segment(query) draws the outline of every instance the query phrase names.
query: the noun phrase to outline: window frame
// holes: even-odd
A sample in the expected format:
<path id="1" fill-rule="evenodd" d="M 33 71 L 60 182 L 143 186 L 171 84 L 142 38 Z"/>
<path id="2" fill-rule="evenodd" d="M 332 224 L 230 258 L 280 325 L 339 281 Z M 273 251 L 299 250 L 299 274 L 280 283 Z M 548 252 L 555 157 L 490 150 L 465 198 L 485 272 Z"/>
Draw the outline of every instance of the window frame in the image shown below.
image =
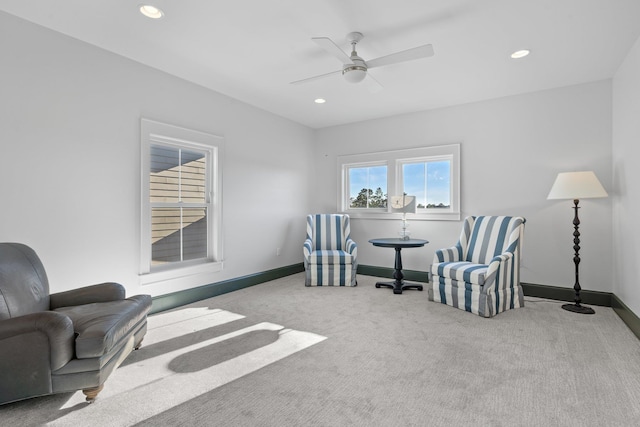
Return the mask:
<path id="1" fill-rule="evenodd" d="M 402 217 L 402 213 L 393 213 L 389 202 L 386 208 L 350 208 L 349 177 L 349 168 L 387 165 L 387 200 L 392 196 L 404 194 L 403 188 L 402 165 L 409 163 L 449 160 L 451 161 L 450 177 L 450 208 L 438 208 L 432 211 L 425 208 L 421 209 L 415 214 L 411 214 L 411 220 L 460 220 L 461 215 L 460 206 L 460 144 L 451 144 L 438 146 L 422 147 L 388 151 L 337 156 L 338 183 L 337 210 L 348 215 L 353 218 L 374 219 L 397 219 Z"/>
<path id="2" fill-rule="evenodd" d="M 222 210 L 222 161 L 224 150 L 224 137 L 141 118 L 141 205 L 140 228 L 140 280 L 143 285 L 161 281 L 174 279 L 195 274 L 221 271 L 223 267 Z M 207 257 L 199 259 L 175 262 L 153 266 L 152 261 L 151 228 L 151 213 L 153 207 L 158 207 L 157 202 L 151 203 L 150 197 L 151 148 L 153 144 L 205 153 L 207 164 L 205 179 L 208 188 L 205 192 L 207 215 Z M 193 207 L 190 202 L 177 203 L 184 208 Z"/>

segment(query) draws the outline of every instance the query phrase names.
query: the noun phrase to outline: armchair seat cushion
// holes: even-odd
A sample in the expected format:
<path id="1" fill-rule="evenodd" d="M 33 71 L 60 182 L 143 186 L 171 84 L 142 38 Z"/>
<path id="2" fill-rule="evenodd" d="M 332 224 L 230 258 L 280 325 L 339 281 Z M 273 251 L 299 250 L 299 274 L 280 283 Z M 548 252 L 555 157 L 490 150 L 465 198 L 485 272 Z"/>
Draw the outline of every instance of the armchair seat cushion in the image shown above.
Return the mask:
<path id="1" fill-rule="evenodd" d="M 138 323 L 146 321 L 146 316 L 151 306 L 151 297 L 147 295 L 137 295 L 123 300 L 86 304 L 77 306 L 61 307 L 54 311 L 67 315 L 72 321 L 76 336 L 75 345 L 77 359 L 99 357 L 107 353 L 123 339 L 127 338 Z"/>
<path id="2" fill-rule="evenodd" d="M 488 265 L 482 264 L 477 264 L 464 261 L 466 262 L 446 262 L 433 264 L 431 268 L 431 273 L 433 277 L 442 277 L 452 279 L 460 282 L 464 282 L 481 286 L 485 284 L 486 273 L 488 269 Z"/>
<path id="3" fill-rule="evenodd" d="M 331 264 L 348 265 L 352 264 L 353 260 L 353 256 L 350 254 L 342 250 L 318 250 L 311 252 L 309 258 L 310 264 Z"/>

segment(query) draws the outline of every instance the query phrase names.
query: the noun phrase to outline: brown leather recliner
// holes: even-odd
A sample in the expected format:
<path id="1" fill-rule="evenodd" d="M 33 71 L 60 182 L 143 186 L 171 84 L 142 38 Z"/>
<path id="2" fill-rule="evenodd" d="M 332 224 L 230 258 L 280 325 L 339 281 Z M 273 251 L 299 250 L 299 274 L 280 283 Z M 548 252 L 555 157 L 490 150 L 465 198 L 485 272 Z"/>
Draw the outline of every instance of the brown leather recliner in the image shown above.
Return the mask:
<path id="1" fill-rule="evenodd" d="M 116 283 L 104 283 L 50 295 L 48 280 L 41 261 L 32 249 L 22 244 L 14 243 L 0 243 L 0 404 L 47 394 L 83 390 L 89 402 L 93 401 L 102 388 L 105 381 L 111 373 L 133 349 L 138 349 L 147 329 L 147 315 L 151 307 L 151 297 L 147 295 L 137 295 L 126 299 L 124 286 Z"/>

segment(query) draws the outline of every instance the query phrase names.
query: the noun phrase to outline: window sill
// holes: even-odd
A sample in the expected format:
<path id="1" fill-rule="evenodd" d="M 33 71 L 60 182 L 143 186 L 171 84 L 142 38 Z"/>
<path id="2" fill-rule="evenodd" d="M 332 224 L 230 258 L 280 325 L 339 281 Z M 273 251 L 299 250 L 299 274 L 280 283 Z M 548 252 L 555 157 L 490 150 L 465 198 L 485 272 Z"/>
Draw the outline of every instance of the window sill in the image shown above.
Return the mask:
<path id="1" fill-rule="evenodd" d="M 223 267 L 223 262 L 219 261 L 217 262 L 208 262 L 195 265 L 181 267 L 158 271 L 154 271 L 147 273 L 140 274 L 140 284 L 144 286 L 169 280 L 178 279 L 199 274 L 213 273 L 222 271 Z"/>
<path id="2" fill-rule="evenodd" d="M 436 220 L 440 221 L 444 220 L 449 221 L 459 221 L 461 217 L 460 212 L 453 212 L 448 211 L 444 212 L 422 213 L 414 214 L 410 213 L 405 216 L 408 221 L 425 221 Z M 364 219 L 387 220 L 402 220 L 402 214 L 398 213 L 376 212 L 364 212 L 344 211 L 343 214 L 347 214 L 352 219 Z"/>

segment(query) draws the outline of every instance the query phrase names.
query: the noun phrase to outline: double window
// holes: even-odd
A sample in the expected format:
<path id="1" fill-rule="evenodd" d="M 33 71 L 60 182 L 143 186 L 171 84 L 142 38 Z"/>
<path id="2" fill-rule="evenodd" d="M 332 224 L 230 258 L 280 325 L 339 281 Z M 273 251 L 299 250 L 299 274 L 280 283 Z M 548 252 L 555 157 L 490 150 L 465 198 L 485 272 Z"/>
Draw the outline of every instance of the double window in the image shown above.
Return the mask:
<path id="1" fill-rule="evenodd" d="M 152 276 L 143 278 L 143 282 L 168 279 L 199 272 L 220 270 L 221 266 L 221 168 L 222 138 L 212 135 L 143 119 L 141 123 L 142 165 L 141 274 Z"/>
<path id="2" fill-rule="evenodd" d="M 460 216 L 459 198 L 460 192 L 460 146 L 456 144 L 452 145 L 342 156 L 338 157 L 339 183 L 338 211 L 346 212 L 356 218 L 391 218 L 391 208 L 388 201 L 391 196 L 411 195 L 416 197 L 417 211 L 416 219 L 444 219 L 459 220 Z"/>

